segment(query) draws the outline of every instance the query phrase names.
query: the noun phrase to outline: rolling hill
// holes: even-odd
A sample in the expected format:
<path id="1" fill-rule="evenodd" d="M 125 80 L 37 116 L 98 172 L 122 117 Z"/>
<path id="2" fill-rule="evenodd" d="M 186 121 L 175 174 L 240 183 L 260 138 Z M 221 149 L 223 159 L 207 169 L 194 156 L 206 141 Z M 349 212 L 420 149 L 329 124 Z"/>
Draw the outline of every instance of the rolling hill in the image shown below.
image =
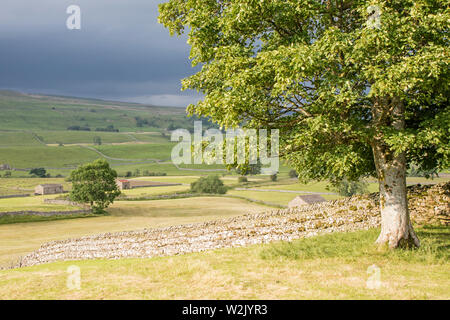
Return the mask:
<path id="1" fill-rule="evenodd" d="M 156 106 L 91 99 L 19 93 L 14 91 L 0 90 L 0 164 L 8 164 L 12 167 L 25 171 L 13 172 L 13 176 L 26 175 L 25 170 L 38 167 L 44 167 L 53 174 L 67 175 L 73 167 L 104 157 L 123 174 L 129 170 L 149 170 L 153 172 L 181 173 L 173 164 L 167 163 L 173 144 L 170 140 L 169 130 L 177 128 L 193 129 L 193 122 L 199 119 L 187 117 L 184 108 Z M 214 125 L 203 119 L 205 129 Z M 94 144 L 94 138 L 100 139 L 102 145 Z"/>

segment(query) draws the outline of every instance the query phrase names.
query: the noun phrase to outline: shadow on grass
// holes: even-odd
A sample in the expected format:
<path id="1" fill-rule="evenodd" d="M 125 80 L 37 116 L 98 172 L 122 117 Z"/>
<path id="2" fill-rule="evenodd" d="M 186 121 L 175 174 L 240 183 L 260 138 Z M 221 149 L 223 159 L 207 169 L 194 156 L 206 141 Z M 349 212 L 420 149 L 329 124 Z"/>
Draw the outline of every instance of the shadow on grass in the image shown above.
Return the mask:
<path id="1" fill-rule="evenodd" d="M 417 249 L 398 250 L 386 250 L 380 251 L 374 243 L 378 236 L 380 229 L 378 228 L 365 231 L 361 231 L 345 233 L 335 233 L 297 240 L 290 242 L 281 242 L 275 243 L 264 249 L 260 253 L 261 258 L 266 260 L 283 258 L 297 260 L 317 259 L 322 258 L 343 258 L 351 260 L 363 256 L 367 257 L 395 259 L 404 261 L 434 263 L 438 264 L 448 262 L 450 258 L 450 227 L 446 226 L 427 226 L 420 228 L 416 228 L 418 236 L 421 241 L 421 247 Z"/>

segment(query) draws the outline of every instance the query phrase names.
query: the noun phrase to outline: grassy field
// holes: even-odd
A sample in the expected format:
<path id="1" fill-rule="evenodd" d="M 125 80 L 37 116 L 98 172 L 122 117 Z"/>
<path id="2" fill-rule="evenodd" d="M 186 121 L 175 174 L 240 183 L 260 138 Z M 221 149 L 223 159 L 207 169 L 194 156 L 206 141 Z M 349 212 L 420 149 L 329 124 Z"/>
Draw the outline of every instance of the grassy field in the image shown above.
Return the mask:
<path id="1" fill-rule="evenodd" d="M 71 184 L 62 178 L 0 178 L 0 185 L 5 188 L 14 189 L 20 189 L 29 191 L 33 191 L 36 186 L 40 184 L 62 184 L 65 190 L 70 190 Z"/>
<path id="2" fill-rule="evenodd" d="M 2 115 L 2 130 L 9 130 L 23 129 L 30 130 L 65 130 L 70 126 L 87 126 L 93 131 L 97 128 L 103 128 L 111 124 L 121 131 L 148 131 L 165 130 L 170 123 L 178 127 L 189 125 L 192 121 L 187 119 L 183 108 L 163 107 L 148 106 L 130 103 L 125 103 L 88 99 L 62 97 L 27 95 L 9 91 L 0 91 L 0 111 Z M 140 117 L 149 123 L 141 126 L 137 125 L 136 117 Z"/>
<path id="3" fill-rule="evenodd" d="M 283 242 L 239 248 L 226 249 L 169 257 L 145 259 L 97 260 L 55 263 L 19 269 L 0 271 L 0 299 L 450 299 L 450 264 L 449 259 L 450 231 L 449 227 L 430 227 L 418 229 L 422 244 L 421 249 L 406 251 L 377 251 L 373 244 L 380 230 L 375 229 L 351 233 L 333 234 L 298 240 L 288 243 Z M 81 271 L 81 290 L 70 290 L 66 287 L 67 267 L 77 265 Z M 374 275 L 373 268 L 379 268 L 379 287 L 367 287 L 368 279 Z"/>
<path id="4" fill-rule="evenodd" d="M 58 211 L 62 211 L 79 210 L 79 208 L 74 206 L 66 205 L 62 205 L 50 204 L 44 203 L 44 199 L 52 198 L 52 196 L 31 196 L 33 197 L 10 198 L 0 199 L 0 212 L 28 211 L 37 211 L 41 212 Z"/>
<path id="5" fill-rule="evenodd" d="M 93 140 L 95 136 L 101 137 L 101 143 L 129 143 L 136 142 L 131 135 L 125 133 L 121 133 L 81 131 L 35 131 L 34 133 L 46 144 L 93 144 Z"/>
<path id="6" fill-rule="evenodd" d="M 16 168 L 34 168 L 39 167 L 54 168 L 75 167 L 83 163 L 91 162 L 100 157 L 96 152 L 79 146 L 64 146 L 60 147 L 56 146 L 52 147 L 42 146 L 19 147 L 15 146 L 14 147 L 2 148 L 0 150 L 0 163 L 6 163 Z"/>
<path id="7" fill-rule="evenodd" d="M 135 197 L 150 196 L 167 194 L 172 193 L 186 192 L 189 191 L 190 187 L 189 186 L 181 185 L 178 185 L 174 186 L 168 186 L 154 187 L 150 187 L 136 188 L 127 190 L 123 190 L 122 193 L 128 197 Z"/>
<path id="8" fill-rule="evenodd" d="M 97 215 L 90 213 L 71 213 L 73 214 L 53 215 L 49 216 L 33 215 L 22 215 L 12 216 L 8 215 L 0 217 L 0 225 L 4 225 L 22 223 L 41 222 L 45 222 L 61 220 L 76 219 L 93 217 L 97 217 Z"/>
<path id="9" fill-rule="evenodd" d="M 198 180 L 202 176 L 198 175 L 192 175 L 190 176 L 155 176 L 145 177 L 133 178 L 133 180 L 139 180 L 152 181 L 168 183 L 176 183 L 189 184 Z M 238 176 L 219 176 L 223 183 L 228 186 L 233 185 L 238 185 Z M 264 178 L 253 179 L 255 180 L 260 181 L 265 181 Z"/>
<path id="10" fill-rule="evenodd" d="M 30 191 L 20 190 L 10 188 L 0 185 L 0 196 L 17 195 L 26 194 L 30 194 Z"/>
<path id="11" fill-rule="evenodd" d="M 98 150 L 107 156 L 114 158 L 127 159 L 133 160 L 136 159 L 149 159 L 170 160 L 172 147 L 175 145 L 171 143 L 167 142 L 163 144 L 145 144 L 123 145 L 105 145 L 94 147 Z"/>
<path id="12" fill-rule="evenodd" d="M 44 242 L 100 233 L 133 230 L 158 227 L 211 220 L 225 217 L 229 217 L 251 212 L 255 213 L 268 209 L 262 206 L 242 200 L 229 198 L 201 197 L 184 199 L 148 201 L 117 201 L 108 210 L 109 215 L 97 217 L 43 222 L 33 222 L 4 225 L 0 225 L 0 266 L 37 248 Z"/>
<path id="13" fill-rule="evenodd" d="M 0 148 L 8 147 L 13 146 L 38 146 L 42 145 L 35 137 L 31 132 L 13 131 L 0 131 Z"/>
<path id="14" fill-rule="evenodd" d="M 300 194 L 293 193 L 273 192 L 250 191 L 246 190 L 230 190 L 227 194 L 244 197 L 250 199 L 262 201 L 275 204 L 287 206 L 290 201 Z M 342 197 L 338 195 L 321 195 L 327 200 L 334 200 Z"/>

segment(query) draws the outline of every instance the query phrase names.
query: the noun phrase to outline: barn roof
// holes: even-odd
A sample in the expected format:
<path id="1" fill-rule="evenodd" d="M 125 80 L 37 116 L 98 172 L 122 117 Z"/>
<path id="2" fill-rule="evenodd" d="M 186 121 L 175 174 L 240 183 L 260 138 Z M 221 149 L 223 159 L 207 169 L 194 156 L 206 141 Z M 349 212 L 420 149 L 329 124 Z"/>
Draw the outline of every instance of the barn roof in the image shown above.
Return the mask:
<path id="1" fill-rule="evenodd" d="M 62 187 L 62 185 L 60 184 L 41 184 L 37 186 L 46 187 Z"/>
<path id="2" fill-rule="evenodd" d="M 294 207 L 303 205 L 308 204 L 318 203 L 326 201 L 321 195 L 315 194 L 312 194 L 308 195 L 300 195 L 296 197 L 291 201 L 290 201 L 288 206 L 290 207 Z"/>
<path id="3" fill-rule="evenodd" d="M 300 198 L 304 201 L 309 204 L 312 203 L 322 202 L 327 201 L 320 195 L 316 194 L 312 194 L 310 195 L 300 195 L 296 198 Z"/>

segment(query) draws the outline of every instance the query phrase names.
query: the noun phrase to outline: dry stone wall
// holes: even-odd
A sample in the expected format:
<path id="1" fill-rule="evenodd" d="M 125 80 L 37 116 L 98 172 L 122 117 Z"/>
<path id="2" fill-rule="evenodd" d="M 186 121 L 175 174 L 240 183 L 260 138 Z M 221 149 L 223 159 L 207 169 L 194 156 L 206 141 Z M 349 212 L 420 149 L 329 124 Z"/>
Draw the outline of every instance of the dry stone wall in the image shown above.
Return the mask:
<path id="1" fill-rule="evenodd" d="M 28 194 L 17 194 L 15 195 L 8 195 L 0 196 L 0 199 L 17 198 L 25 197 L 29 197 L 32 195 Z"/>
<path id="2" fill-rule="evenodd" d="M 74 206 L 83 207 L 86 209 L 89 207 L 86 205 L 75 202 L 69 200 L 53 199 L 44 199 L 44 203 L 50 204 L 65 205 L 69 205 Z"/>
<path id="3" fill-rule="evenodd" d="M 249 214 L 237 217 L 208 222 L 129 232 L 108 233 L 47 243 L 36 251 L 22 258 L 17 267 L 29 266 L 57 261 L 92 259 L 147 258 L 158 256 L 174 255 L 220 248 L 244 246 L 282 240 L 287 241 L 327 233 L 360 230 L 379 226 L 380 220 L 377 193 L 365 196 L 359 196 L 328 202 L 314 204 L 299 208 L 273 210 L 258 214 Z M 450 183 L 443 185 L 414 187 L 410 189 L 409 201 L 413 220 L 418 223 L 448 223 Z"/>
<path id="4" fill-rule="evenodd" d="M 48 212 L 28 211 L 24 211 L 4 212 L 0 212 L 0 217 L 7 216 L 29 215 L 42 216 L 48 216 L 65 215 L 84 214 L 91 213 L 91 211 L 89 210 L 73 210 L 71 211 L 52 211 Z"/>

